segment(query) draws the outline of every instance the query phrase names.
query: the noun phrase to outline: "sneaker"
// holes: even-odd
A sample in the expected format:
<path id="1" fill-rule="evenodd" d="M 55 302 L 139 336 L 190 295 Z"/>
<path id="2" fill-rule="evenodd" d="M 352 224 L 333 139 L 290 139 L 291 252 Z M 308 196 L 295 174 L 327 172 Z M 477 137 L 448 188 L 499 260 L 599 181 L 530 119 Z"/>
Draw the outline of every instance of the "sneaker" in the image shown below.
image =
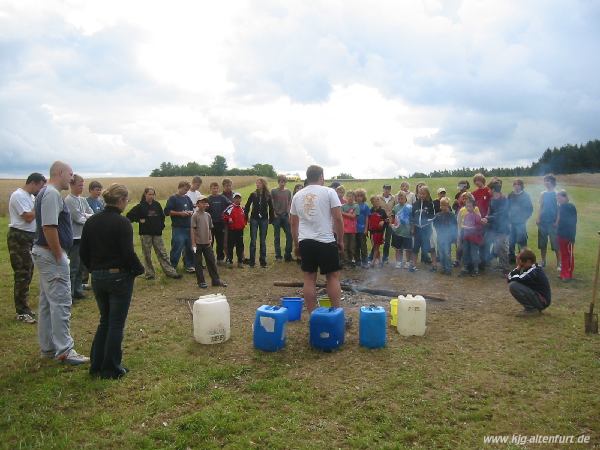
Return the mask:
<path id="1" fill-rule="evenodd" d="M 417 271 L 418 270 L 417 267 L 413 266 L 410 266 L 409 268 L 409 272 L 413 272 L 413 273 Z"/>
<path id="2" fill-rule="evenodd" d="M 260 267 L 264 269 L 268 268 L 267 267 L 267 264 L 260 264 Z"/>
<path id="3" fill-rule="evenodd" d="M 182 277 L 182 275 L 178 273 L 174 273 L 176 274 L 167 274 L 167 277 L 170 278 L 177 279 L 181 279 Z"/>
<path id="4" fill-rule="evenodd" d="M 198 284 L 198 287 L 202 289 L 207 289 L 208 287 L 207 283 L 206 282 L 202 282 Z"/>
<path id="5" fill-rule="evenodd" d="M 437 266 L 433 265 L 430 269 L 430 272 L 437 272 Z"/>
<path id="6" fill-rule="evenodd" d="M 212 286 L 215 287 L 227 287 L 227 283 L 221 280 L 219 280 L 217 281 L 212 283 Z"/>
<path id="7" fill-rule="evenodd" d="M 92 288 L 91 284 L 87 283 L 83 283 L 85 284 L 82 284 L 82 289 L 85 290 L 91 290 Z"/>
<path id="8" fill-rule="evenodd" d="M 29 314 L 25 313 L 26 314 L 17 314 L 16 316 L 16 320 L 25 323 L 30 324 L 34 324 L 36 323 L 36 319 Z"/>
<path id="9" fill-rule="evenodd" d="M 477 277 L 479 275 L 479 271 L 476 270 L 472 272 L 471 275 L 473 277 Z"/>
<path id="10" fill-rule="evenodd" d="M 400 261 L 396 263 L 395 266 L 396 269 L 402 269 L 403 267 L 402 261 L 401 263 Z"/>
<path id="11" fill-rule="evenodd" d="M 188 267 L 185 269 L 186 273 L 192 274 L 196 272 L 195 268 L 193 267 Z"/>
<path id="12" fill-rule="evenodd" d="M 73 365 L 79 365 L 90 362 L 90 358 L 83 355 L 79 354 L 73 349 L 72 349 L 55 358 L 58 361 L 66 364 Z"/>
<path id="13" fill-rule="evenodd" d="M 406 269 L 410 269 L 411 266 L 409 262 L 405 262 L 404 264 L 404 268 Z"/>

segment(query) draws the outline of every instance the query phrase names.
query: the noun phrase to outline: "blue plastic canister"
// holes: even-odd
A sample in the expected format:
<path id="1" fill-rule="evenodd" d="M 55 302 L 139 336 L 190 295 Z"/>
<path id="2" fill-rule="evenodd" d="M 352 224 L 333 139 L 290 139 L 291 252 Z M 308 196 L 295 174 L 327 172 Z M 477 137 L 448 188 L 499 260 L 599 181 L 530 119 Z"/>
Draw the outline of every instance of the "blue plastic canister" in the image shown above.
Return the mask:
<path id="1" fill-rule="evenodd" d="M 386 342 L 386 313 L 384 308 L 379 306 L 372 305 L 370 306 L 363 306 L 360 308 L 359 327 L 359 342 L 361 346 L 372 349 L 384 347 Z"/>
<path id="2" fill-rule="evenodd" d="M 300 297 L 282 297 L 281 300 L 281 306 L 288 309 L 288 321 L 296 321 L 301 319 L 301 315 L 304 302 L 304 299 Z"/>
<path id="3" fill-rule="evenodd" d="M 344 308 L 330 308 L 318 307 L 311 314 L 309 323 L 310 335 L 310 344 L 315 348 L 327 351 L 331 351 L 337 349 L 344 343 L 345 323 Z"/>
<path id="4" fill-rule="evenodd" d="M 257 310 L 254 325 L 253 339 L 255 348 L 265 351 L 273 352 L 285 347 L 285 329 L 288 318 L 288 309 L 278 306 L 262 305 Z"/>

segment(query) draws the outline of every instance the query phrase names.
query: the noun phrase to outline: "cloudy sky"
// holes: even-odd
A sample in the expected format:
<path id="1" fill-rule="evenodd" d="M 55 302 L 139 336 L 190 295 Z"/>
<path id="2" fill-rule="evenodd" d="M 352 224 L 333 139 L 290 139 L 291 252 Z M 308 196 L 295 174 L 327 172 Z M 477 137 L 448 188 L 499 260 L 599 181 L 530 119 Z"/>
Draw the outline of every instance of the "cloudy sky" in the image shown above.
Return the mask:
<path id="1" fill-rule="evenodd" d="M 587 0 L 406 0 L 372 1 L 332 0 L 203 2 L 199 1 L 56 0 L 0 0 L 0 176 L 21 176 L 35 170 L 45 171 L 54 159 L 69 161 L 77 172 L 89 175 L 146 175 L 163 161 L 209 164 L 217 153 L 226 157 L 230 167 L 247 167 L 258 162 L 271 164 L 280 172 L 301 172 L 312 162 L 326 167 L 326 176 L 346 172 L 359 177 L 390 177 L 420 171 L 467 166 L 512 166 L 537 160 L 544 148 L 585 142 L 600 136 L 600 2 Z"/>

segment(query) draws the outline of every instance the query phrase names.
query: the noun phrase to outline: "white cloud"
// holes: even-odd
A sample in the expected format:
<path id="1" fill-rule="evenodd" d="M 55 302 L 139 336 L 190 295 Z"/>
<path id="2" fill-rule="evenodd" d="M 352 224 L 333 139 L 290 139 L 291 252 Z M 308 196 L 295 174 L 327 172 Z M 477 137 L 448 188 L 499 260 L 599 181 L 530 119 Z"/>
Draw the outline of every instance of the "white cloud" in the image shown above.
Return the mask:
<path id="1" fill-rule="evenodd" d="M 47 0 L 0 2 L 0 156 L 7 163 L 1 171 L 4 175 L 43 170 L 55 157 L 71 161 L 76 170 L 86 173 L 146 174 L 163 161 L 209 163 L 217 153 L 226 156 L 230 167 L 265 162 L 283 171 L 300 172 L 310 163 L 320 163 L 331 176 L 342 171 L 365 177 L 384 177 L 458 166 L 524 164 L 537 158 L 546 147 L 585 141 L 599 136 L 600 84 L 597 80 L 600 7 L 591 2 L 459 0 L 309 2 L 237 1 L 220 4 L 179 0 L 173 2 L 108 0 L 101 2 Z"/>

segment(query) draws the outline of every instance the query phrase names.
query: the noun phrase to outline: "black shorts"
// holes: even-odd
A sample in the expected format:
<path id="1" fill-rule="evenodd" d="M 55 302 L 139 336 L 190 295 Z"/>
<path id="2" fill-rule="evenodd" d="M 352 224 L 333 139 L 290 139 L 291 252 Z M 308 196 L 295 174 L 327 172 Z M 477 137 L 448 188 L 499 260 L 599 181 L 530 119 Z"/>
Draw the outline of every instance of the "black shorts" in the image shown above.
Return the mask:
<path id="1" fill-rule="evenodd" d="M 341 270 L 339 255 L 339 250 L 336 242 L 324 243 L 310 239 L 306 239 L 299 242 L 299 247 L 301 258 L 301 268 L 303 272 L 314 273 L 320 268 L 320 273 L 323 275 Z"/>
<path id="2" fill-rule="evenodd" d="M 400 250 L 404 249 L 408 250 L 412 250 L 413 245 L 412 238 L 413 237 L 404 237 L 394 234 L 393 233 L 391 244 L 393 248 Z"/>

